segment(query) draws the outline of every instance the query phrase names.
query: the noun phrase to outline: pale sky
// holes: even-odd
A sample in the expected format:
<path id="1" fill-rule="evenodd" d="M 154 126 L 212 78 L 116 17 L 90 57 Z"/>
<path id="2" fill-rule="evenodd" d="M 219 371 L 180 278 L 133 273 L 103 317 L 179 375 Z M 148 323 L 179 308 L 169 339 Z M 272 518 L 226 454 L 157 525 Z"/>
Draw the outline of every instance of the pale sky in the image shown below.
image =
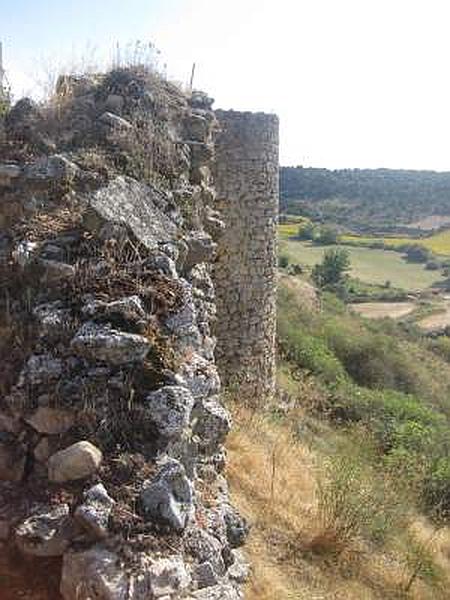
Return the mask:
<path id="1" fill-rule="evenodd" d="M 89 56 L 108 57 L 116 41 L 122 46 L 133 40 L 153 41 L 162 51 L 169 75 L 181 81 L 188 81 L 193 61 L 197 64 L 195 87 L 204 89 L 216 98 L 216 107 L 277 112 L 281 121 L 281 163 L 332 168 L 374 168 L 379 167 L 450 170 L 450 0 L 73 0 L 0 0 L 0 39 L 4 41 L 5 66 L 15 94 L 36 93 L 46 70 L 56 71 Z"/>

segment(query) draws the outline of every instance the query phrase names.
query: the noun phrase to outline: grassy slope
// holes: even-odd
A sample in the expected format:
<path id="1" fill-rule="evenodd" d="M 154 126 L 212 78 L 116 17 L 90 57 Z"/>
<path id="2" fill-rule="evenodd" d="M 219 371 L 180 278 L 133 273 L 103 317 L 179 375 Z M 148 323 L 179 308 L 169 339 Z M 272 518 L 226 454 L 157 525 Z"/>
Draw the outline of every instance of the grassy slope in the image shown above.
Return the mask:
<path id="1" fill-rule="evenodd" d="M 450 531 L 446 529 L 438 531 L 425 519 L 417 514 L 411 516 L 407 531 L 395 541 L 380 547 L 369 543 L 363 539 L 356 539 L 339 555 L 334 554 L 332 545 L 316 551 L 317 540 L 327 539 L 318 498 L 318 466 L 326 455 L 334 451 L 331 444 L 319 450 L 312 448 L 309 440 L 303 440 L 294 434 L 290 422 L 301 419 L 301 413 L 295 409 L 282 420 L 274 421 L 273 415 L 261 413 L 257 417 L 244 407 L 234 410 L 235 427 L 228 444 L 229 460 L 228 476 L 233 499 L 252 524 L 251 534 L 245 551 L 252 565 L 252 575 L 246 589 L 245 600 L 384 600 L 406 598 L 417 600 L 445 600 L 450 582 Z M 436 578 L 425 573 L 415 580 L 408 594 L 403 591 L 413 572 L 415 566 L 407 549 L 412 540 L 429 551 L 434 569 L 440 575 Z M 321 434 L 323 444 L 332 441 L 336 434 L 322 429 Z"/>
<path id="2" fill-rule="evenodd" d="M 431 351 L 425 342 L 402 335 L 395 325 L 384 325 L 382 331 L 371 330 L 369 325 L 330 298 L 325 298 L 321 313 L 298 293 L 294 298 L 296 286 L 285 286 L 282 279 L 280 291 L 280 333 L 290 331 L 287 343 L 293 350 L 290 363 L 282 362 L 279 368 L 279 388 L 289 407 L 282 411 L 267 407 L 256 413 L 241 405 L 231 403 L 235 424 L 228 446 L 230 460 L 228 475 L 234 500 L 254 525 L 247 550 L 253 566 L 253 575 L 247 587 L 246 600 L 303 599 L 381 600 L 399 598 L 422 600 L 448 598 L 450 585 L 450 532 L 448 528 L 438 529 L 420 513 L 416 477 L 422 467 L 418 458 L 425 448 L 419 438 L 428 440 L 436 417 L 438 424 L 441 411 L 448 414 L 450 406 L 450 364 Z M 373 391 L 344 385 L 343 392 L 335 391 L 345 376 L 342 363 L 347 357 L 350 370 L 356 362 L 373 378 Z M 361 411 L 366 420 L 338 424 L 327 416 L 333 391 L 345 410 Z M 354 514 L 359 526 L 344 543 L 335 531 Z M 332 497 L 342 499 L 339 511 L 333 513 L 324 501 L 324 489 L 332 492 Z M 423 400 L 382 390 L 385 385 L 404 386 Z M 326 463 L 341 458 L 340 469 L 326 470 Z M 356 462 L 362 467 L 358 478 L 346 467 Z M 450 357 L 449 348 L 441 348 L 441 355 Z M 393 377 L 394 370 L 403 377 Z M 307 362 L 309 373 L 303 369 Z"/>
<path id="3" fill-rule="evenodd" d="M 407 263 L 398 252 L 359 247 L 350 247 L 346 247 L 350 255 L 353 276 L 367 283 L 385 284 L 386 280 L 390 280 L 393 286 L 409 290 L 425 289 L 443 278 L 438 272 L 426 270 L 422 264 Z M 313 245 L 309 242 L 281 239 L 280 244 L 280 252 L 287 255 L 292 263 L 305 264 L 311 266 L 321 261 L 327 247 Z"/>

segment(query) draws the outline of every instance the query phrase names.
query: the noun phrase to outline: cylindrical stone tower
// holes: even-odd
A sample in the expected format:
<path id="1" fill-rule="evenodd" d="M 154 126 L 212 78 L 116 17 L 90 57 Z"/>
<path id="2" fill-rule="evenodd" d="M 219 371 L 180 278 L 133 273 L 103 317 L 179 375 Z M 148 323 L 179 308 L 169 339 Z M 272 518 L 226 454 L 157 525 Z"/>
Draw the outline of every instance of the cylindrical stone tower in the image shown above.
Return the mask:
<path id="1" fill-rule="evenodd" d="M 276 282 L 276 230 L 278 210 L 279 124 L 277 116 L 271 114 L 229 111 L 216 111 L 221 130 L 216 139 L 215 183 L 217 192 L 217 205 L 226 224 L 225 230 L 218 244 L 217 260 L 214 269 L 217 309 L 216 335 L 217 339 L 216 358 L 224 386 L 236 388 L 241 398 L 252 403 L 268 400 L 273 396 L 275 385 Z"/>

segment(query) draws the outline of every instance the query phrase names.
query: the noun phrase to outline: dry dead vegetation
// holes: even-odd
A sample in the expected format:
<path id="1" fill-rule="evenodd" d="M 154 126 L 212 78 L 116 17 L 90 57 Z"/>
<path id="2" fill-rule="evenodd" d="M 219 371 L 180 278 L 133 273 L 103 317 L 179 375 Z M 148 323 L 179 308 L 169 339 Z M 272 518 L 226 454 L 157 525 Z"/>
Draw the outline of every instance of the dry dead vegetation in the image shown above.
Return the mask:
<path id="1" fill-rule="evenodd" d="M 228 476 L 234 501 L 251 522 L 252 530 L 246 550 L 252 565 L 252 576 L 246 590 L 246 600 L 310 600 L 315 599 L 372 600 L 407 598 L 421 600 L 450 598 L 450 529 L 436 527 L 414 511 L 412 500 L 371 470 L 364 456 L 366 445 L 354 438 L 350 441 L 294 405 L 282 414 L 268 410 L 259 413 L 232 403 L 235 425 L 228 442 L 229 458 Z M 283 378 L 292 392 L 293 382 L 288 382 L 284 372 Z"/>

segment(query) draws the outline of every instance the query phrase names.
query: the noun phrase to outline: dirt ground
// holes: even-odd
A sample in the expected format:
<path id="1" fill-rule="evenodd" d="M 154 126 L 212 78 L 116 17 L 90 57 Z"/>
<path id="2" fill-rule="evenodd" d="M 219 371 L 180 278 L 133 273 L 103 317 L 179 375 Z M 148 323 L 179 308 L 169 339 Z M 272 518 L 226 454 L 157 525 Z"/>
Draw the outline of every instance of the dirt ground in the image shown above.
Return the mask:
<path id="1" fill-rule="evenodd" d="M 419 327 L 428 332 L 435 331 L 439 331 L 444 329 L 450 326 L 450 295 L 443 295 L 443 312 L 438 313 L 427 317 L 418 322 Z"/>
<path id="2" fill-rule="evenodd" d="M 369 302 L 352 305 L 352 310 L 364 317 L 374 319 L 378 319 L 388 317 L 396 319 L 406 316 L 415 310 L 416 306 L 413 302 Z"/>
<path id="3" fill-rule="evenodd" d="M 0 548 L 0 600 L 63 600 L 59 593 L 60 569 L 60 561 L 57 559 L 40 559 L 39 562 L 33 561 L 29 561 L 19 554 L 9 555 Z"/>

